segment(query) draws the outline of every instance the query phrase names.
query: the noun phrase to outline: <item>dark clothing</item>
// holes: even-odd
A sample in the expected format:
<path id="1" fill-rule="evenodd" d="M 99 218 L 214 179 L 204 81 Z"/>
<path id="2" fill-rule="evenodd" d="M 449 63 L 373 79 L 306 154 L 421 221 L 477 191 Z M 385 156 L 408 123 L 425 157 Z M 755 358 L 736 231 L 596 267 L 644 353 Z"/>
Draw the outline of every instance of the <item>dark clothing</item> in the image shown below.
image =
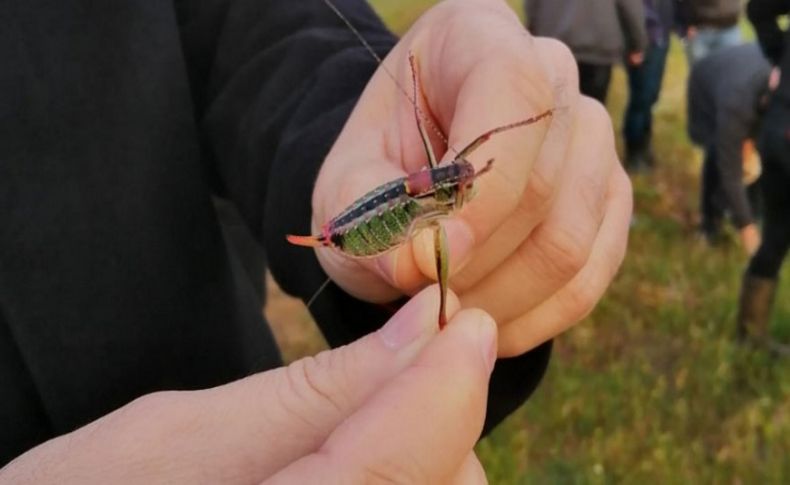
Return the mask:
<path id="1" fill-rule="evenodd" d="M 608 64 L 597 64 L 577 62 L 579 74 L 580 92 L 585 95 L 593 98 L 605 105 L 608 92 L 612 70 L 612 65 Z"/>
<path id="2" fill-rule="evenodd" d="M 751 0 L 748 5 L 748 16 L 753 25 L 763 51 L 772 64 L 779 66 L 782 74 L 779 86 L 773 96 L 786 104 L 790 104 L 790 46 L 790 30 L 782 31 L 779 26 L 778 21 L 780 16 L 790 14 L 790 0 Z"/>
<path id="3" fill-rule="evenodd" d="M 211 196 L 225 197 L 237 208 L 254 236 L 263 244 L 273 273 L 286 291 L 308 299 L 326 278 L 312 251 L 287 245 L 284 234 L 309 232 L 312 188 L 319 168 L 376 65 L 328 8 L 319 1 L 204 0 L 165 2 L 134 0 L 122 2 L 11 0 L 0 12 L 0 217 L 0 465 L 39 442 L 78 427 L 144 394 L 163 389 L 198 389 L 225 383 L 282 363 L 271 335 L 262 318 L 260 297 L 223 238 Z M 378 327 L 392 312 L 358 301 L 331 284 L 311 309 L 331 345 L 345 344 Z M 490 395 L 488 429 L 530 394 L 545 370 L 550 343 L 526 355 L 497 363 Z M 362 0 L 334 0 L 382 55 L 396 42 Z"/>
<path id="4" fill-rule="evenodd" d="M 764 209 L 763 238 L 759 249 L 750 262 L 748 274 L 764 278 L 776 279 L 790 247 L 790 106 L 775 102 L 766 113 L 758 142 L 758 146 L 763 164 L 763 173 L 759 183 L 762 190 Z"/>
<path id="5" fill-rule="evenodd" d="M 719 50 L 695 64 L 689 77 L 688 94 L 688 129 L 691 140 L 716 152 L 710 159 L 716 163 L 723 192 L 734 224 L 739 228 L 754 221 L 742 180 L 742 147 L 745 140 L 755 135 L 758 127 L 760 98 L 766 93 L 770 66 L 754 43 Z"/>
<path id="6" fill-rule="evenodd" d="M 724 28 L 731 27 L 737 24 L 742 9 L 741 0 L 677 0 L 677 18 L 679 23 L 686 29 L 690 26 L 699 27 L 709 27 Z"/>
<path id="7" fill-rule="evenodd" d="M 721 177 L 716 158 L 716 149 L 713 145 L 706 148 L 702 167 L 701 178 L 700 203 L 701 221 L 701 229 L 711 242 L 715 242 L 720 235 L 727 207 L 726 197 L 722 190 L 722 185 Z"/>
<path id="8" fill-rule="evenodd" d="M 648 37 L 649 45 L 668 46 L 670 35 L 674 25 L 675 14 L 674 7 L 677 0 L 644 0 L 645 20 L 646 30 Z"/>
<path id="9" fill-rule="evenodd" d="M 647 45 L 647 38 L 642 0 L 525 0 L 525 7 L 528 30 L 535 35 L 556 38 L 568 45 L 578 62 L 597 65 L 612 65 L 621 61 L 624 53 L 644 51 Z"/>
<path id="10" fill-rule="evenodd" d="M 645 52 L 642 64 L 637 66 L 626 65 L 629 87 L 629 99 L 623 121 L 623 131 L 627 154 L 627 162 L 637 158 L 650 159 L 649 148 L 652 131 L 652 110 L 659 97 L 669 46 L 669 36 L 673 21 L 673 0 L 645 0 L 646 26 L 650 36 L 650 43 Z"/>

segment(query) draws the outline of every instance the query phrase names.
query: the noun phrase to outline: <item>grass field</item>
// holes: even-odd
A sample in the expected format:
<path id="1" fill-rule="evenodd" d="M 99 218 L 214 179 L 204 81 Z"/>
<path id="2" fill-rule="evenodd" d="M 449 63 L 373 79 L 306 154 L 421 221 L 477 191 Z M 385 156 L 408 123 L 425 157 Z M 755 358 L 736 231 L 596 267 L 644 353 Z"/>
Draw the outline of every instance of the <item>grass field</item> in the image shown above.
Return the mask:
<path id="1" fill-rule="evenodd" d="M 739 349 L 732 340 L 739 282 L 746 260 L 736 244 L 713 250 L 694 239 L 697 210 L 699 158 L 685 136 L 685 59 L 678 43 L 673 44 L 661 99 L 656 111 L 654 142 L 660 163 L 655 173 L 634 178 L 636 207 L 629 252 L 621 272 L 594 313 L 581 324 L 558 339 L 549 372 L 534 397 L 476 448 L 492 483 L 790 483 L 790 362 Z M 293 321 L 297 314 L 301 324 L 278 327 L 277 332 L 288 359 L 315 352 L 323 346 L 300 303 L 273 292 L 267 310 L 271 322 Z M 395 32 L 402 32 L 431 2 L 423 0 L 378 0 L 372 2 Z M 790 341 L 790 268 L 787 264 L 774 315 L 773 335 Z M 617 70 L 608 107 L 618 130 L 626 93 L 623 71 Z"/>

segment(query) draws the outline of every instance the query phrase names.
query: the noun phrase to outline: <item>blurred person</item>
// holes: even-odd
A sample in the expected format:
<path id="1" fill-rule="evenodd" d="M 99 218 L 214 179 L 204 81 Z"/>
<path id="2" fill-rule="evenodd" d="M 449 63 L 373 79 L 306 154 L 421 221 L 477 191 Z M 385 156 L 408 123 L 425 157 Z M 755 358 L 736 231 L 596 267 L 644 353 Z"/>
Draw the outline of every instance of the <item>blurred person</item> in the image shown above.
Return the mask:
<path id="1" fill-rule="evenodd" d="M 676 0 L 644 0 L 645 24 L 649 42 L 645 52 L 643 62 L 639 64 L 625 63 L 629 84 L 629 98 L 623 120 L 623 132 L 626 151 L 625 162 L 626 168 L 640 170 L 652 167 L 654 163 L 654 156 L 651 145 L 652 133 L 653 107 L 659 98 L 666 62 L 674 16 L 674 4 Z"/>
<path id="2" fill-rule="evenodd" d="M 754 26 L 762 51 L 774 67 L 770 79 L 771 96 L 758 141 L 758 147 L 763 161 L 763 175 L 760 182 L 764 206 L 763 241 L 750 261 L 744 276 L 741 291 L 737 321 L 737 334 L 743 340 L 749 339 L 768 346 L 773 350 L 788 354 L 788 346 L 780 344 L 769 338 L 769 322 L 777 288 L 780 269 L 790 247 L 790 75 L 790 31 L 781 29 L 779 23 L 781 17 L 790 13 L 790 0 L 752 0 L 748 5 L 748 16 Z"/>
<path id="3" fill-rule="evenodd" d="M 590 312 L 623 260 L 631 209 L 631 187 L 614 153 L 611 123 L 602 107 L 567 86 L 575 70 L 571 54 L 556 41 L 528 36 L 505 3 L 470 0 L 447 1 L 430 10 L 398 43 L 363 0 L 335 1 L 386 61 L 402 86 L 410 85 L 409 52 L 420 59 L 424 101 L 455 148 L 494 127 L 562 105 L 554 120 L 494 137 L 474 155 L 496 157 L 493 173 L 479 179 L 479 196 L 456 217 L 445 221 L 451 248 L 452 285 L 464 307 L 479 307 L 489 314 L 461 312 L 446 332 L 434 337 L 437 297 L 416 297 L 393 322 L 391 309 L 432 281 L 433 247 L 417 239 L 377 259 L 358 261 L 287 245 L 284 235 L 309 232 L 379 184 L 421 169 L 426 161 L 410 101 L 321 1 L 201 1 L 173 3 L 29 2 L 18 0 L 3 7 L 0 156 L 0 464 L 49 439 L 2 471 L 1 479 L 15 483 L 40 477 L 94 481 L 254 481 L 293 466 L 292 482 L 315 478 L 330 466 L 321 450 L 358 451 L 334 471 L 379 471 L 383 477 L 408 476 L 428 482 L 480 471 L 472 450 L 475 439 L 519 406 L 534 390 L 547 366 L 551 339 Z M 307 301 L 330 275 L 332 282 L 310 308 L 331 347 L 342 347 L 284 369 L 272 335 L 262 318 L 259 297 L 234 248 L 223 239 L 212 197 L 219 195 L 234 206 L 263 248 L 272 273 L 285 290 Z M 448 459 L 409 469 L 421 445 L 446 450 Z M 372 447 L 361 437 L 375 426 L 385 435 Z M 391 327 L 366 338 L 390 318 Z M 459 355 L 469 366 L 446 358 Z"/>
<path id="4" fill-rule="evenodd" d="M 680 33 L 685 42 L 687 60 L 690 66 L 719 49 L 737 45 L 741 43 L 741 35 L 738 23 L 742 9 L 742 0 L 677 0 L 677 13 L 676 17 Z"/>
<path id="5" fill-rule="evenodd" d="M 525 11 L 528 30 L 536 35 L 555 38 L 566 44 L 571 50 L 577 62 L 579 75 L 579 86 L 582 93 L 605 104 L 611 79 L 612 66 L 625 58 L 628 65 L 638 65 L 642 63 L 644 52 L 648 44 L 642 0 L 524 0 Z"/>
<path id="6" fill-rule="evenodd" d="M 688 130 L 690 138 L 705 150 L 701 180 L 701 233 L 711 243 L 715 243 L 719 237 L 726 212 L 738 231 L 741 244 L 746 252 L 752 255 L 760 244 L 760 235 L 744 181 L 744 155 L 758 131 L 761 114 L 765 107 L 770 67 L 757 45 L 753 43 L 721 49 L 695 64 L 689 77 L 688 92 Z"/>

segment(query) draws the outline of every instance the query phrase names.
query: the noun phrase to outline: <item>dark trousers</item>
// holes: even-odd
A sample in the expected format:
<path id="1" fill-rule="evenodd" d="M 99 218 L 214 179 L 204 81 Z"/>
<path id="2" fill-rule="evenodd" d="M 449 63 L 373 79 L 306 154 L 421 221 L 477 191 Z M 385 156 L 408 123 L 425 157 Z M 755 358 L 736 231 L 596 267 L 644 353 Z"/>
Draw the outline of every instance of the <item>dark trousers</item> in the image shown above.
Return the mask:
<path id="1" fill-rule="evenodd" d="M 593 64 L 582 62 L 578 62 L 580 90 L 582 94 L 589 96 L 605 104 L 611 77 L 612 65 Z"/>
<path id="2" fill-rule="evenodd" d="M 790 106 L 784 106 L 775 102 L 765 115 L 760 136 L 758 140 L 758 145 L 763 165 L 763 173 L 760 180 L 764 207 L 763 239 L 760 247 L 750 262 L 748 271 L 750 275 L 766 278 L 777 278 L 783 261 L 790 247 Z"/>
<path id="3" fill-rule="evenodd" d="M 712 237 L 717 235 L 720 229 L 724 215 L 725 209 L 724 197 L 721 191 L 720 182 L 720 175 L 717 167 L 715 146 L 711 145 L 706 148 L 704 162 L 703 160 L 700 200 L 701 222 L 701 229 L 707 235 Z"/>
<path id="4" fill-rule="evenodd" d="M 701 229 L 707 236 L 715 238 L 719 233 L 726 213 L 729 209 L 724 191 L 721 185 L 721 177 L 717 163 L 715 145 L 711 144 L 706 149 L 702 169 L 701 191 L 700 195 Z M 763 202 L 758 184 L 751 184 L 746 188 L 749 202 L 754 214 L 758 215 L 762 213 Z"/>
<path id="5" fill-rule="evenodd" d="M 652 130 L 652 107 L 658 100 L 665 68 L 668 46 L 662 46 L 651 44 L 646 51 L 643 63 L 639 66 L 627 66 L 627 72 L 629 84 L 629 99 L 623 122 L 623 131 L 626 147 L 629 153 L 644 150 L 648 147 Z"/>

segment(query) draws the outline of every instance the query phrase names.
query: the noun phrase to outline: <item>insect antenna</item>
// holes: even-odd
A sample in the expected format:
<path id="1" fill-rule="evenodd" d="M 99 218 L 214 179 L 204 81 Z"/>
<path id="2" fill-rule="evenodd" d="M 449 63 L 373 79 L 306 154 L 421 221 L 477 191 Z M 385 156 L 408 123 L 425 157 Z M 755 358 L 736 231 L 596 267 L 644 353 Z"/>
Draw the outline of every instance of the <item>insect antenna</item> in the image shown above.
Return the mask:
<path id="1" fill-rule="evenodd" d="M 327 277 L 326 279 L 314 293 L 306 303 L 306 307 L 309 309 L 314 302 L 317 298 L 323 291 L 328 285 L 331 281 L 331 277 Z"/>
<path id="2" fill-rule="evenodd" d="M 376 52 L 360 32 L 340 10 L 329 0 L 322 0 L 348 28 L 362 45 L 371 55 L 397 88 L 413 106 L 415 110 L 423 121 L 429 125 L 434 133 L 438 136 L 451 151 L 458 155 L 458 150 L 451 146 L 439 127 L 434 122 L 419 106 L 416 97 L 412 97 L 399 81 L 395 75 L 384 63 L 382 58 Z"/>

